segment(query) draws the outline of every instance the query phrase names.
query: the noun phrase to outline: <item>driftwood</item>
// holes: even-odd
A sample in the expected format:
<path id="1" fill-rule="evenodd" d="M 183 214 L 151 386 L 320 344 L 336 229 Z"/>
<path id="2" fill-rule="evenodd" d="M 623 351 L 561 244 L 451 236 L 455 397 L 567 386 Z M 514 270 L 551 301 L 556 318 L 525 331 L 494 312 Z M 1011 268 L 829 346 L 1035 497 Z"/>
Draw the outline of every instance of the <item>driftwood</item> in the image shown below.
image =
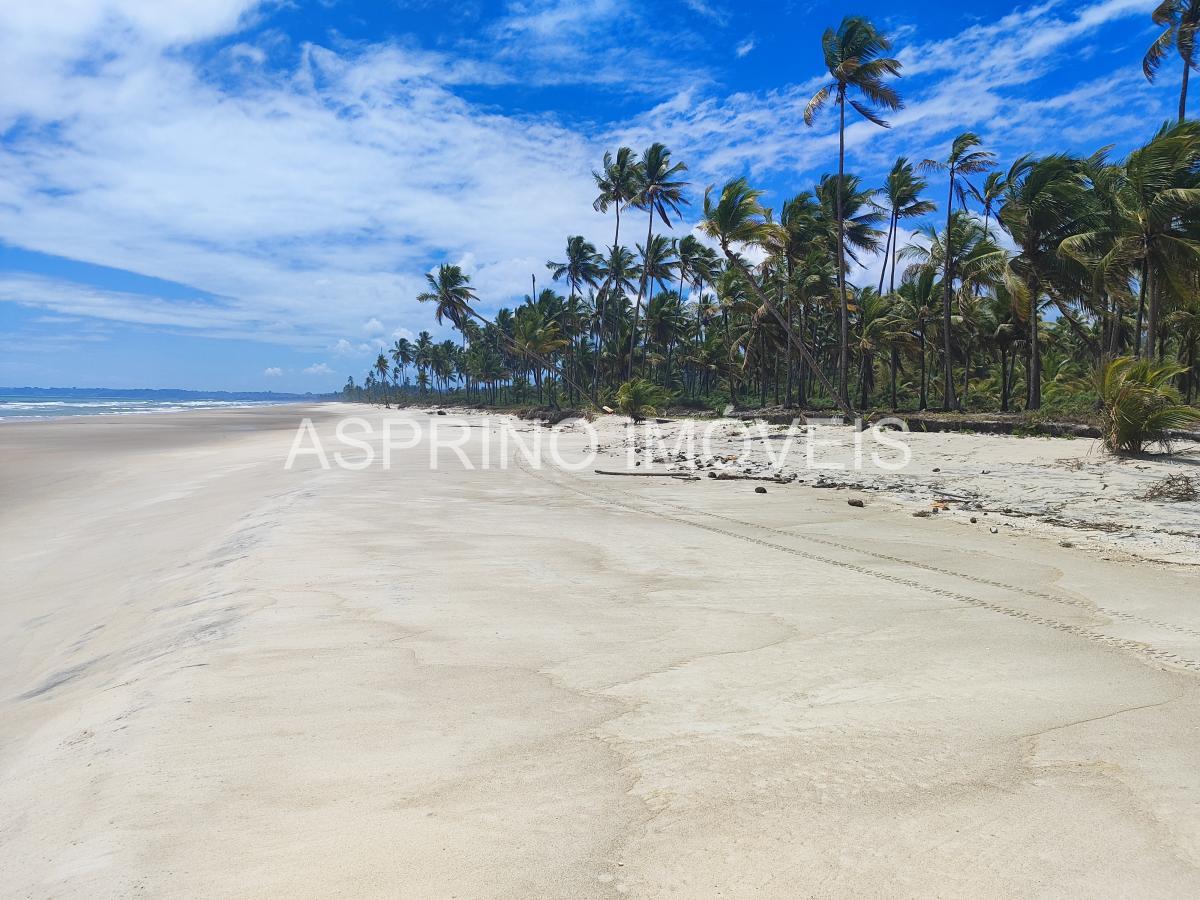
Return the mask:
<path id="1" fill-rule="evenodd" d="M 670 477 L 679 479 L 694 480 L 698 480 L 696 476 L 688 472 L 668 471 L 624 471 L 595 469 L 594 473 L 599 475 L 618 476 L 649 477 Z"/>
<path id="2" fill-rule="evenodd" d="M 731 472 L 710 470 L 707 476 L 711 479 L 720 480 L 735 480 L 762 481 L 780 484 L 789 483 L 793 478 L 780 476 L 763 476 L 733 473 Z"/>

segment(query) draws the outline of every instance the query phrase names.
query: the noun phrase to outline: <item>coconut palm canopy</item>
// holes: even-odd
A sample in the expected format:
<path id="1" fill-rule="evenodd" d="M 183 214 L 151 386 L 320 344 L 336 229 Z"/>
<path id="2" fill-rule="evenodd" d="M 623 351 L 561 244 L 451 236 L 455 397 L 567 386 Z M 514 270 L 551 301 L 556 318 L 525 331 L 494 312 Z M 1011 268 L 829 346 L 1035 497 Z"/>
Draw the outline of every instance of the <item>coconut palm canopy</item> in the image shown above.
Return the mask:
<path id="1" fill-rule="evenodd" d="M 1082 415 L 1099 407 L 1110 382 L 1091 376 L 1119 356 L 1146 360 L 1187 404 L 1196 396 L 1200 274 L 1200 124 L 1189 121 L 1146 122 L 1146 141 L 1118 160 L 1104 147 L 1090 154 L 1023 154 L 1006 162 L 975 132 L 963 131 L 922 162 L 900 155 L 877 183 L 845 168 L 846 109 L 873 126 L 885 126 L 882 111 L 904 109 L 896 84 L 903 71 L 887 35 L 865 18 L 850 16 L 821 36 L 819 47 L 829 78 L 810 99 L 803 118 L 811 122 L 829 104 L 836 108 L 838 145 L 828 162 L 836 166 L 771 209 L 765 191 L 744 175 L 706 186 L 692 182 L 688 166 L 664 143 L 607 150 L 593 172 L 595 213 L 611 216 L 613 242 L 605 247 L 573 234 L 546 268 L 553 285 L 480 326 L 471 320 L 476 297 L 462 269 L 447 263 L 426 276 L 430 290 L 418 296 L 464 334 L 453 369 L 457 389 L 500 403 L 536 396 L 539 401 L 603 404 L 657 387 L 656 398 L 697 405 L 774 404 L 835 408 L 847 416 L 872 408 L 1012 411 L 1054 406 Z M 1188 54 L 1190 10 L 1181 7 L 1146 61 L 1146 72 L 1157 75 L 1168 45 Z M 396 344 L 391 385 L 382 364 L 369 373 L 365 391 L 404 388 L 409 358 Z M 690 233 L 679 233 L 693 198 L 699 210 Z M 628 236 L 640 218 L 647 231 L 643 242 Z M 931 180 L 940 178 L 941 198 L 934 196 Z"/>

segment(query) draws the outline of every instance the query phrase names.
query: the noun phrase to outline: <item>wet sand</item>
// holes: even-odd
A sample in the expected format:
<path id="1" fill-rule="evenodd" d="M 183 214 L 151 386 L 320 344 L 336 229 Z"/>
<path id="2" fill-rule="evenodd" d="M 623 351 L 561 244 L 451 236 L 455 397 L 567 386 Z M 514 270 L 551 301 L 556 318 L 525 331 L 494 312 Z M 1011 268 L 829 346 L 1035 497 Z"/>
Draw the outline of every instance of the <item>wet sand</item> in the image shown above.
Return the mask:
<path id="1" fill-rule="evenodd" d="M 394 453 L 391 468 L 325 469 L 311 456 L 284 470 L 299 419 L 309 414 L 331 453 L 337 416 L 353 412 L 379 422 L 381 411 L 332 405 L 0 425 L 0 536 L 0 895 L 19 897 L 398 897 L 1194 896 L 1200 877 L 1200 589 L 1196 569 L 1092 553 L 1014 528 L 965 527 L 960 513 L 915 520 L 905 506 L 868 491 L 864 509 L 847 506 L 848 491 L 736 481 L 612 477 L 529 465 L 430 468 L 427 444 Z M 494 426 L 475 421 L 463 450 L 477 464 Z M 613 462 L 620 423 L 608 421 L 605 439 Z"/>

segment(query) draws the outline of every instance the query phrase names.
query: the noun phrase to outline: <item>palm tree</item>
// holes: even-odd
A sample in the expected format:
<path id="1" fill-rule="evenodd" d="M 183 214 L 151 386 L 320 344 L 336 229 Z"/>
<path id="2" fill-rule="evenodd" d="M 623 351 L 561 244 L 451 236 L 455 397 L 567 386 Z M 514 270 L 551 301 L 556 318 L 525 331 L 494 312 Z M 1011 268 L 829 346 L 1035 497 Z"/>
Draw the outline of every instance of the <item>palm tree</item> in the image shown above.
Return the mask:
<path id="1" fill-rule="evenodd" d="M 601 357 L 604 342 L 607 335 L 606 327 L 610 304 L 617 302 L 619 311 L 624 298 L 635 290 L 634 280 L 640 277 L 640 271 L 631 252 L 626 248 L 614 244 L 610 251 L 608 258 L 602 262 L 601 268 L 603 280 L 597 294 L 597 323 L 592 392 L 594 400 L 597 396 Z"/>
<path id="2" fill-rule="evenodd" d="M 1090 271 L 1094 291 L 1124 292 L 1123 282 L 1136 272 L 1138 296 L 1134 342 L 1135 356 L 1143 353 L 1143 318 L 1146 324 L 1145 353 L 1152 355 L 1161 349 L 1164 299 L 1187 299 L 1196 293 L 1192 275 L 1200 264 L 1200 239 L 1195 220 L 1200 198 L 1200 122 L 1182 122 L 1165 125 L 1148 144 L 1131 152 L 1120 166 L 1100 166 L 1095 159 L 1088 161 L 1095 220 L 1087 227 L 1077 227 L 1061 241 L 1061 254 L 1083 264 Z M 1119 336 L 1117 314 L 1113 312 L 1109 348 Z M 1081 219 L 1076 226 L 1088 225 Z"/>
<path id="3" fill-rule="evenodd" d="M 734 245 L 759 248 L 770 241 L 772 231 L 779 227 L 768 220 L 766 211 L 759 202 L 762 192 L 751 188 L 743 177 L 726 183 L 715 203 L 712 196 L 713 185 L 706 190 L 704 200 L 704 218 L 699 226 L 704 233 L 718 242 L 732 269 L 738 272 L 761 304 L 780 324 L 789 340 L 838 404 L 848 418 L 853 418 L 853 410 L 846 398 L 833 387 L 804 344 L 796 338 L 791 327 L 753 277 L 742 258 L 734 251 Z"/>
<path id="4" fill-rule="evenodd" d="M 594 245 L 580 235 L 567 237 L 566 258 L 563 262 L 548 261 L 546 265 L 555 281 L 566 279 L 570 289 L 568 317 L 575 321 L 578 317 L 578 304 L 577 299 L 584 286 L 595 288 L 603 274 L 601 259 Z M 577 341 L 581 336 L 576 327 L 570 327 L 567 332 L 571 350 L 570 354 L 572 368 L 576 367 L 578 362 Z"/>
<path id="5" fill-rule="evenodd" d="M 897 110 L 903 107 L 900 95 L 883 80 L 888 76 L 899 76 L 901 65 L 898 60 L 880 55 L 891 48 L 891 42 L 863 17 L 845 17 L 837 30 L 827 29 L 822 38 L 824 62 L 832 80 L 821 87 L 810 100 L 804 112 L 804 120 L 810 127 L 816 113 L 833 97 L 838 106 L 839 118 L 838 196 L 836 205 L 838 281 L 841 306 L 839 372 L 839 398 L 844 406 L 849 407 L 849 307 L 846 289 L 843 232 L 844 221 L 841 189 L 844 176 L 845 144 L 845 109 L 848 91 L 852 89 L 864 99 L 850 99 L 850 105 L 864 118 L 882 127 L 890 127 L 879 115 L 879 109 Z"/>
<path id="6" fill-rule="evenodd" d="M 977 187 L 972 184 L 968 184 L 968 192 L 982 207 L 984 214 L 984 229 L 988 227 L 995 210 L 996 202 L 1002 198 L 1005 185 L 1005 174 L 1000 171 L 990 171 L 985 177 L 981 187 Z"/>
<path id="7" fill-rule="evenodd" d="M 603 273 L 601 261 L 595 246 L 579 234 L 567 238 L 566 253 L 566 260 L 562 262 L 547 261 L 546 265 L 555 281 L 566 280 L 572 297 L 580 293 L 583 286 L 596 287 Z"/>
<path id="8" fill-rule="evenodd" d="M 1041 407 L 1041 352 L 1039 340 L 1040 310 L 1043 294 L 1052 289 L 1061 269 L 1060 245 L 1065 237 L 1085 229 L 1078 227 L 1088 213 L 1082 174 L 1085 164 L 1075 156 L 1056 154 L 1039 159 L 1024 155 L 1014 163 L 1007 174 L 1004 202 L 999 212 L 999 221 L 1017 245 L 1018 253 L 1010 260 L 1009 267 L 1015 277 L 1010 285 L 1016 300 L 1026 309 L 1027 329 L 1027 410 Z"/>
<path id="9" fill-rule="evenodd" d="M 378 355 L 374 365 L 374 370 L 378 373 L 379 379 L 386 391 L 388 383 L 387 378 L 389 371 L 389 366 L 386 355 L 381 351 Z M 387 396 L 385 392 L 385 406 L 389 405 Z"/>
<path id="10" fill-rule="evenodd" d="M 964 132 L 954 139 L 949 156 L 945 162 L 929 159 L 924 160 L 921 165 L 924 170 L 947 173 L 949 182 L 946 212 L 946 234 L 952 236 L 951 221 L 955 197 L 964 202 L 966 189 L 957 179 L 985 171 L 994 166 L 995 153 L 976 149 L 981 143 L 980 137 L 970 132 Z M 951 340 L 951 292 L 954 279 L 953 262 L 955 255 L 952 247 L 950 252 L 945 253 L 944 268 L 942 276 L 943 298 L 943 352 L 944 356 L 943 411 L 950 411 L 955 405 Z"/>
<path id="11" fill-rule="evenodd" d="M 637 244 L 637 249 L 643 261 L 641 268 L 641 283 L 645 292 L 645 301 L 647 308 L 653 296 L 655 283 L 659 286 L 660 290 L 665 289 L 667 280 L 673 277 L 677 262 L 675 254 L 676 243 L 663 235 L 654 235 L 646 248 Z M 637 318 L 635 309 L 634 333 L 631 337 L 630 353 L 634 352 L 632 340 L 636 337 Z M 643 370 L 645 362 L 645 346 L 643 346 Z"/>
<path id="12" fill-rule="evenodd" d="M 921 194 L 928 186 L 928 182 L 916 175 L 913 164 L 905 157 L 898 157 L 885 180 L 882 192 L 887 202 L 889 224 L 884 249 L 884 260 L 881 268 L 877 293 L 882 294 L 890 256 L 891 276 L 889 293 L 895 293 L 895 268 L 897 253 L 898 228 L 900 221 L 927 215 L 937 209 L 931 201 L 921 199 Z"/>
<path id="13" fill-rule="evenodd" d="M 454 327 L 462 331 L 464 324 L 474 314 L 469 303 L 479 300 L 470 284 L 470 279 L 458 265 L 440 264 L 436 274 L 426 272 L 426 279 L 430 290 L 418 295 L 417 300 L 421 302 L 431 302 L 436 304 L 435 316 L 439 325 L 447 318 Z M 465 331 L 462 339 L 465 343 Z"/>
<path id="14" fill-rule="evenodd" d="M 604 213 L 612 205 L 616 219 L 613 246 L 619 246 L 620 219 L 621 211 L 631 203 L 637 195 L 641 164 L 630 147 L 620 147 L 615 156 L 610 151 L 605 153 L 601 170 L 592 174 L 599 192 L 592 206 L 598 212 Z"/>
<path id="15" fill-rule="evenodd" d="M 390 355 L 394 364 L 400 371 L 401 376 L 404 376 L 407 366 L 413 362 L 414 356 L 414 350 L 410 341 L 406 338 L 399 338 L 395 342 L 390 352 Z"/>
<path id="16" fill-rule="evenodd" d="M 432 352 L 434 344 L 430 332 L 422 330 L 419 334 L 414 346 L 414 361 L 418 370 L 418 384 L 423 394 L 427 390 L 429 382 L 428 371 L 432 363 Z"/>
<path id="17" fill-rule="evenodd" d="M 1178 114 L 1178 121 L 1185 121 L 1188 84 L 1190 71 L 1196 67 L 1197 62 L 1194 57 L 1196 32 L 1200 25 L 1200 0 L 1162 0 L 1152 14 L 1153 22 L 1165 28 L 1145 54 L 1143 61 L 1143 71 L 1147 80 L 1153 82 L 1160 66 L 1173 46 L 1178 52 L 1183 65 Z"/>
<path id="18" fill-rule="evenodd" d="M 558 322 L 548 316 L 544 306 L 536 303 L 527 303 L 519 308 L 516 315 L 513 342 L 515 350 L 532 372 L 540 403 L 543 395 L 543 373 L 549 374 L 553 372 L 553 364 L 548 357 L 568 343 L 561 335 Z"/>
<path id="19" fill-rule="evenodd" d="M 684 163 L 672 163 L 670 150 L 664 145 L 656 142 L 645 151 L 635 177 L 637 192 L 633 203 L 640 209 L 648 211 L 648 227 L 645 247 L 648 251 L 652 246 L 654 220 L 656 213 L 667 228 L 672 227 L 671 216 L 682 217 L 680 207 L 688 203 L 682 192 L 688 184 L 677 177 L 688 169 Z M 639 313 L 650 273 L 644 265 L 634 310 L 634 319 L 631 334 L 627 378 L 632 378 L 634 343 L 636 339 Z"/>

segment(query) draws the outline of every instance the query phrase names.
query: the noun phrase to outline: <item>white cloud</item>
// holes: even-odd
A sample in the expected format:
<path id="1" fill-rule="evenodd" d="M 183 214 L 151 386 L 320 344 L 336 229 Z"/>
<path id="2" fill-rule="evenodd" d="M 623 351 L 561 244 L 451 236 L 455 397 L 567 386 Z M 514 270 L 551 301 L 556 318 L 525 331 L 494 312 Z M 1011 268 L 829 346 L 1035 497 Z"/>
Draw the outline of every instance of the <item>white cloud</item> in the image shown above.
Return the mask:
<path id="1" fill-rule="evenodd" d="M 25 89 L 0 93 L 0 133 L 22 121 L 0 158 L 0 239 L 25 248 L 163 278 L 220 297 L 219 310 L 201 309 L 197 324 L 218 318 L 252 338 L 292 340 L 300 334 L 327 346 L 348 318 L 424 326 L 429 314 L 414 305 L 430 260 L 476 254 L 498 277 L 481 270 L 476 280 L 485 308 L 523 290 L 526 277 L 508 279 L 507 260 L 555 251 L 565 234 L 584 230 L 589 216 L 606 232 L 604 217 L 591 213 L 591 166 L 600 151 L 589 140 L 545 118 L 506 117 L 462 101 L 441 78 L 440 57 L 407 54 L 397 45 L 383 44 L 340 54 L 311 46 L 294 72 L 258 73 L 233 90 L 179 54 L 162 52 L 167 43 L 231 28 L 252 3 L 184 4 L 185 23 L 147 13 L 149 24 L 128 15 L 118 35 L 97 15 L 57 27 L 53 15 L 28 13 L 33 4 L 5 4 L 0 14 L 0 70 Z M 82 314 L 189 328 L 190 305 L 87 289 L 72 298 L 65 282 L 54 289 L 54 303 Z M 98 45 L 112 56 L 98 71 L 74 64 Z"/>
<path id="2" fill-rule="evenodd" d="M 756 45 L 753 38 L 747 38 L 735 46 L 735 53 L 738 58 L 744 57 L 754 50 Z"/>
<path id="3" fill-rule="evenodd" d="M 269 367 L 264 370 L 263 375 L 266 377 L 281 377 L 283 374 L 283 370 L 279 367 Z"/>
<path id="4" fill-rule="evenodd" d="M 330 49 L 309 45 L 290 72 L 263 66 L 263 49 L 239 30 L 261 9 L 256 0 L 186 0 L 164 5 L 130 0 L 61 0 L 53 4 L 0 4 L 0 83 L 22 86 L 0 94 L 0 133 L 8 134 L 0 161 L 0 239 L 16 246 L 179 282 L 215 299 L 181 300 L 90 287 L 59 279 L 0 274 L 0 298 L 51 312 L 184 332 L 269 341 L 354 359 L 378 352 L 378 338 L 433 328 L 431 311 L 414 303 L 432 261 L 459 260 L 472 275 L 486 312 L 529 290 L 531 272 L 548 282 L 544 260 L 560 257 L 564 236 L 579 232 L 601 245 L 611 240 L 612 217 L 593 213 L 591 170 L 605 148 L 664 139 L 688 165 L 695 187 L 749 170 L 756 179 L 774 173 L 799 191 L 835 165 L 836 139 L 831 116 L 807 130 L 800 115 L 820 76 L 813 58 L 810 79 L 765 92 L 717 93 L 706 74 L 663 64 L 661 54 L 632 48 L 627 33 L 645 25 L 633 0 L 532 0 L 509 4 L 507 16 L 466 52 L 434 52 L 399 41 Z M 1114 58 L 1115 73 L 1032 102 L 1021 95 L 1028 82 L 1069 66 L 1098 28 L 1145 14 L 1142 0 L 1107 0 L 1084 7 L 1050 3 L 972 26 L 950 39 L 901 45 L 907 105 L 889 133 L 859 121 L 846 132 L 852 166 L 879 173 L 897 155 L 943 155 L 950 134 L 971 127 L 1002 153 L 1058 147 L 1067 139 L 1098 144 L 1149 131 L 1173 92 L 1146 86 L 1134 61 Z M 548 115 L 507 115 L 459 96 L 461 85 L 501 85 L 521 78 L 533 84 L 597 82 L 651 93 L 658 101 L 642 113 L 580 131 Z M 239 42 L 210 58 L 176 49 L 233 33 Z M 722 14 L 710 1 L 683 0 L 692 12 Z"/>
<path id="5" fill-rule="evenodd" d="M 341 357 L 350 357 L 361 356 L 376 352 L 376 346 L 367 342 L 361 342 L 353 343 L 344 338 L 338 340 L 331 348 L 331 352 L 335 355 Z"/>
<path id="6" fill-rule="evenodd" d="M 318 362 L 303 369 L 304 374 L 313 375 L 324 375 L 333 374 L 333 370 L 328 365 L 323 362 Z"/>

